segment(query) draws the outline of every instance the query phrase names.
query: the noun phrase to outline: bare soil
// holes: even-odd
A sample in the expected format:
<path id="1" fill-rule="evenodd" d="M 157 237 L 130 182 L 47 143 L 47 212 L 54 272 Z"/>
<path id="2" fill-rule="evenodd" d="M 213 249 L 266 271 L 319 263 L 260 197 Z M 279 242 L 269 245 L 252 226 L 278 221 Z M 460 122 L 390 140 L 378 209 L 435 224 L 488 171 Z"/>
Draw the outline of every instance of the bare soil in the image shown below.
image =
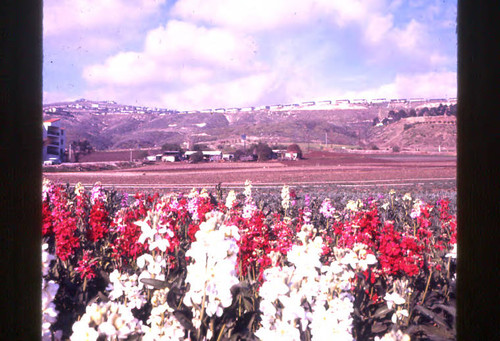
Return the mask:
<path id="1" fill-rule="evenodd" d="M 246 180 L 251 180 L 253 184 L 281 186 L 285 184 L 294 185 L 319 185 L 338 184 L 364 186 L 373 186 L 401 184 L 425 186 L 433 187 L 437 184 L 445 184 L 451 190 L 456 184 L 456 157 L 443 155 L 389 154 L 366 154 L 314 152 L 305 155 L 305 159 L 296 161 L 238 162 L 203 163 L 197 164 L 160 162 L 135 168 L 94 171 L 72 171 L 44 173 L 44 177 L 56 182 L 73 185 L 78 182 L 90 186 L 99 180 L 103 185 L 112 187 L 141 189 L 204 186 L 212 187 L 220 182 L 224 186 L 242 186 Z"/>

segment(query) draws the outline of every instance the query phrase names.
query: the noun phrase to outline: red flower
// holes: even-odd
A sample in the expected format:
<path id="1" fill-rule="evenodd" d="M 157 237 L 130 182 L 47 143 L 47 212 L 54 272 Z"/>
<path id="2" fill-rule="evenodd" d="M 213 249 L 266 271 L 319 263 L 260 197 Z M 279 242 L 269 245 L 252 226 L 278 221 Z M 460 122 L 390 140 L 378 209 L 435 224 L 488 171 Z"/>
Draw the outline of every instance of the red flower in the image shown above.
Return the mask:
<path id="1" fill-rule="evenodd" d="M 91 255 L 89 251 L 85 251 L 82 260 L 78 261 L 78 266 L 75 270 L 79 273 L 82 279 L 86 278 L 90 280 L 96 277 L 96 275 L 94 267 L 97 262 L 97 260 L 91 258 Z"/>
<path id="2" fill-rule="evenodd" d="M 89 227 L 87 231 L 87 237 L 90 241 L 95 242 L 102 239 L 107 235 L 109 228 L 110 219 L 109 218 L 109 214 L 103 202 L 98 200 L 92 207 L 89 217 Z"/>

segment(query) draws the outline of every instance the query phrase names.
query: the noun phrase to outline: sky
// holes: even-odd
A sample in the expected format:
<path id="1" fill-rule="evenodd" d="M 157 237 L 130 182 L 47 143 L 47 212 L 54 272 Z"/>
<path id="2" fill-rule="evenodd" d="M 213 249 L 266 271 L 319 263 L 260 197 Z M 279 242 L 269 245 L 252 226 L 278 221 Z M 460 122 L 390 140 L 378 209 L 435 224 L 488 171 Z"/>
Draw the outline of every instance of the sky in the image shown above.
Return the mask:
<path id="1" fill-rule="evenodd" d="M 226 108 L 298 103 L 309 101 L 344 99 L 409 98 L 444 98 L 457 97 L 457 71 L 456 0 L 149 0 L 45 0 L 43 25 L 44 52 L 43 73 L 43 95 L 45 104 L 82 98 L 93 100 L 111 100 L 123 104 L 183 110 Z"/>

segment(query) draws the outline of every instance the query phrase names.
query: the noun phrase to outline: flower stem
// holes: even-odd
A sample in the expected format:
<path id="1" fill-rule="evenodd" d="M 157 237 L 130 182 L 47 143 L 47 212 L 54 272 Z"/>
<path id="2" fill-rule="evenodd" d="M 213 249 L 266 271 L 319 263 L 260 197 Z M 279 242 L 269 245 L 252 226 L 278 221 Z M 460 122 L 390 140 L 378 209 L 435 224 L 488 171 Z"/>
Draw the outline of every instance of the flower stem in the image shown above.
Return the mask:
<path id="1" fill-rule="evenodd" d="M 430 271 L 426 286 L 423 296 L 421 303 L 422 306 L 423 304 L 429 287 L 431 276 L 432 278 L 432 273 L 434 272 Z"/>
<path id="2" fill-rule="evenodd" d="M 221 341 L 220 340 L 223 334 L 225 327 L 225 323 L 221 328 L 221 329 L 218 336 L 217 341 Z"/>

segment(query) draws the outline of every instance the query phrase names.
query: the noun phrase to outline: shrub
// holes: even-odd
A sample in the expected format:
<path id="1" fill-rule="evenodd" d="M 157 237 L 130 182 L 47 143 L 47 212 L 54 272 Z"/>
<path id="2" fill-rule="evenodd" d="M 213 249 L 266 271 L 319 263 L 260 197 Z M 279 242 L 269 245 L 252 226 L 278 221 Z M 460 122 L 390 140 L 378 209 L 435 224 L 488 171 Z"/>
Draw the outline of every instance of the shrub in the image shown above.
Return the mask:
<path id="1" fill-rule="evenodd" d="M 203 152 L 199 150 L 198 151 L 190 156 L 190 160 L 194 163 L 198 163 L 204 161 Z"/>

